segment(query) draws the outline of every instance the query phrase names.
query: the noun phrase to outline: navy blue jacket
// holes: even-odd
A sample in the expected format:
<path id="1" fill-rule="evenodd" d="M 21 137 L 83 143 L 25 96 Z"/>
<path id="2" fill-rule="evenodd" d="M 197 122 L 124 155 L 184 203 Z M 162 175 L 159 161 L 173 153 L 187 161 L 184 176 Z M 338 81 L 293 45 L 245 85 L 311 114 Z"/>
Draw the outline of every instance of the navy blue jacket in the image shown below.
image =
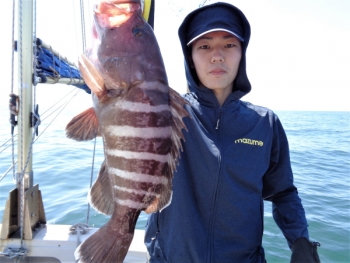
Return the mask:
<path id="1" fill-rule="evenodd" d="M 297 238 L 304 237 L 308 238 L 307 224 L 304 211 L 296 188 L 293 184 L 293 176 L 291 168 L 287 138 L 278 117 L 269 109 L 241 101 L 241 97 L 250 91 L 250 85 L 245 68 L 245 51 L 248 44 L 250 33 L 249 23 L 241 12 L 230 4 L 221 4 L 233 9 L 241 15 L 245 28 L 242 58 L 233 91 L 221 107 L 212 91 L 206 88 L 199 87 L 195 73 L 191 72 L 187 58 L 187 48 L 185 39 L 186 19 L 178 30 L 186 61 L 185 65 L 188 83 L 191 93 L 184 95 L 189 103 L 187 108 L 192 118 L 186 118 L 185 122 L 189 132 L 184 132 L 185 142 L 179 165 L 173 179 L 173 195 L 171 204 L 163 210 L 150 216 L 145 238 L 145 243 L 150 255 L 150 262 L 155 263 L 203 263 L 216 262 L 221 263 L 236 262 L 243 263 L 248 262 L 257 263 L 264 262 L 264 251 L 261 245 L 263 232 L 264 199 L 272 202 L 274 219 L 284 234 L 290 246 Z"/>

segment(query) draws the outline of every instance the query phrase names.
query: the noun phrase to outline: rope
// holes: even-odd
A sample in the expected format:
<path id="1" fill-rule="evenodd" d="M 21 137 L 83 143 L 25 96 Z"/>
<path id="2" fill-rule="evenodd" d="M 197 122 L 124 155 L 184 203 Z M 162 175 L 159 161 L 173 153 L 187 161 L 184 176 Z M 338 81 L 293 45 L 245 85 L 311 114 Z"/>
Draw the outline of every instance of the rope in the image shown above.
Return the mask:
<path id="1" fill-rule="evenodd" d="M 85 31 L 86 33 L 85 26 L 85 14 L 84 9 L 85 11 L 84 1 L 82 0 L 80 0 L 80 5 L 81 21 L 82 37 L 82 43 L 83 49 L 83 53 L 85 53 L 86 47 L 86 35 Z"/>
<path id="2" fill-rule="evenodd" d="M 71 234 L 77 234 L 77 245 L 78 247 L 81 243 L 80 236 L 81 234 L 85 234 L 90 230 L 93 228 L 90 228 L 88 224 L 80 223 L 78 223 L 73 225 L 69 228 Z"/>
<path id="3" fill-rule="evenodd" d="M 11 76 L 11 94 L 13 94 L 13 90 L 14 90 L 13 86 L 14 80 L 14 60 L 15 44 L 14 37 L 15 19 L 15 4 L 16 0 L 13 0 L 12 21 L 12 35 L 11 44 L 12 48 L 11 61 L 11 69 L 12 67 Z"/>
<path id="4" fill-rule="evenodd" d="M 13 94 L 14 87 L 14 60 L 15 44 L 14 37 L 15 19 L 15 4 L 16 0 L 13 0 L 12 25 L 12 43 L 11 66 L 11 94 Z M 13 180 L 15 180 L 15 161 L 14 142 L 14 124 L 11 124 L 11 138 L 12 144 L 11 142 L 12 148 L 12 164 L 13 170 L 12 168 L 13 176 Z M 2 179 L 4 177 L 3 175 Z"/>
<path id="5" fill-rule="evenodd" d="M 34 108 L 32 118 L 32 124 L 36 123 L 35 122 L 35 118 L 37 120 L 39 120 L 39 116 L 37 115 L 35 110 L 36 104 L 36 89 L 37 83 L 38 83 L 36 74 L 35 74 L 38 62 L 36 57 L 37 51 L 37 47 L 36 28 L 36 0 L 33 0 L 33 19 L 34 17 L 33 24 L 33 42 L 32 40 L 33 46 L 33 66 L 32 70 L 34 78 L 34 83 L 33 104 Z M 34 132 L 36 131 L 34 128 Z"/>
<path id="6" fill-rule="evenodd" d="M 19 225 L 20 229 L 21 244 L 21 247 L 23 247 L 23 240 L 24 236 L 23 229 L 24 207 L 24 192 L 23 177 L 22 179 L 19 173 L 17 173 L 17 183 L 19 183 L 19 187 L 20 199 L 19 215 L 20 219 Z M 23 84 L 22 82 L 23 78 L 22 65 L 23 67 L 22 54 L 22 35 L 23 37 L 22 28 L 23 23 L 22 18 L 22 6 L 23 0 L 19 0 L 19 36 L 18 49 L 21 55 L 19 57 L 19 69 L 20 85 L 20 89 L 23 89 Z M 22 92 L 20 92 L 20 109 L 22 113 L 23 111 L 23 99 Z M 22 132 L 23 130 L 23 114 L 21 114 L 20 128 Z M 23 152 L 23 137 L 22 135 L 20 139 L 21 141 L 21 152 Z M 21 165 L 23 164 L 23 155 L 21 154 L 20 166 Z M 25 169 L 21 169 L 19 170 L 23 170 Z"/>
<path id="7" fill-rule="evenodd" d="M 88 224 L 80 223 L 79 223 L 72 225 L 69 229 L 71 234 L 77 234 L 82 233 L 80 234 L 85 234 L 90 230 L 93 228 L 90 228 Z"/>
<path id="8" fill-rule="evenodd" d="M 95 155 L 96 143 L 96 138 L 95 136 L 94 145 L 93 153 L 92 164 L 91 170 L 90 183 L 90 188 L 91 190 L 93 178 L 94 168 Z M 89 219 L 90 209 L 90 205 L 88 202 L 87 218 L 86 223 L 89 224 Z"/>
<path id="9" fill-rule="evenodd" d="M 20 223 L 19 228 L 20 226 L 21 242 L 21 249 L 23 248 L 24 234 L 23 228 L 24 222 L 23 224 L 24 218 L 24 205 L 25 199 L 24 195 L 25 195 L 24 181 L 24 177 L 25 171 L 27 167 L 32 154 L 32 150 L 34 142 L 35 136 L 35 131 L 40 124 L 40 119 L 38 118 L 34 128 L 33 127 L 33 131 L 32 138 L 25 165 L 24 166 L 21 173 L 17 173 L 17 184 L 19 185 L 20 195 Z"/>
<path id="10" fill-rule="evenodd" d="M 28 250 L 27 250 L 23 248 L 16 249 L 14 248 L 7 248 L 3 251 L 5 252 L 0 252 L 0 256 L 4 256 L 10 259 L 14 259 L 21 260 L 25 258 L 28 254 Z"/>

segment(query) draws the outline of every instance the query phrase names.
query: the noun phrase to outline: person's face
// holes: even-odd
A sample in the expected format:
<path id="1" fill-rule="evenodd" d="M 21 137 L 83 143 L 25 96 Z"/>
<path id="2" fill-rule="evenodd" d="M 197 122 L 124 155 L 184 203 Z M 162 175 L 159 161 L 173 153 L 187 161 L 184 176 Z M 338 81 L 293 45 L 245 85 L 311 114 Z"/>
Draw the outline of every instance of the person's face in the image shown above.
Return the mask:
<path id="1" fill-rule="evenodd" d="M 199 38 L 192 43 L 192 58 L 197 75 L 201 84 L 213 91 L 216 96 L 224 97 L 225 100 L 232 91 L 233 83 L 237 74 L 242 54 L 241 43 L 236 37 L 229 33 L 222 31 L 217 31 L 215 32 L 211 32 L 204 35 Z"/>

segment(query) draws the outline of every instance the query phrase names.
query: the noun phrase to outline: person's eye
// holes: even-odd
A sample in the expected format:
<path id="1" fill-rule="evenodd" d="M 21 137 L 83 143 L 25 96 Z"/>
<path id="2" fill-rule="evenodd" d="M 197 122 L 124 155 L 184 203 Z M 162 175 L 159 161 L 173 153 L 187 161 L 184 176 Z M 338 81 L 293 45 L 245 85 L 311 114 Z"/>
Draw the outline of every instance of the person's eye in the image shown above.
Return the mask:
<path id="1" fill-rule="evenodd" d="M 210 48 L 209 45 L 203 45 L 199 46 L 199 49 L 209 49 Z"/>
<path id="2" fill-rule="evenodd" d="M 227 49 L 228 48 L 231 48 L 237 46 L 234 44 L 226 44 Z"/>

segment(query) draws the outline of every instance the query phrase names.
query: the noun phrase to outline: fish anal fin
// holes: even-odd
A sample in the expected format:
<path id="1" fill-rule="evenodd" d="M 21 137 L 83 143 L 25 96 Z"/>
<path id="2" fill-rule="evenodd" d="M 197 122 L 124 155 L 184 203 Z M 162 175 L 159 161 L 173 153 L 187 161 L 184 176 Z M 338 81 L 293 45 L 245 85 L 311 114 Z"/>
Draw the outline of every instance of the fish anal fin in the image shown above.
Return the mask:
<path id="1" fill-rule="evenodd" d="M 91 107 L 73 118 L 67 125 L 66 128 L 66 136 L 77 141 L 85 141 L 94 139 L 95 137 L 99 135 L 98 120 L 94 109 Z"/>
<path id="2" fill-rule="evenodd" d="M 114 208 L 114 197 L 113 188 L 111 187 L 111 183 L 109 177 L 108 171 L 104 161 L 102 164 L 97 178 L 89 192 L 88 197 L 90 203 L 93 208 L 97 210 L 97 211 L 106 215 L 112 215 Z"/>

